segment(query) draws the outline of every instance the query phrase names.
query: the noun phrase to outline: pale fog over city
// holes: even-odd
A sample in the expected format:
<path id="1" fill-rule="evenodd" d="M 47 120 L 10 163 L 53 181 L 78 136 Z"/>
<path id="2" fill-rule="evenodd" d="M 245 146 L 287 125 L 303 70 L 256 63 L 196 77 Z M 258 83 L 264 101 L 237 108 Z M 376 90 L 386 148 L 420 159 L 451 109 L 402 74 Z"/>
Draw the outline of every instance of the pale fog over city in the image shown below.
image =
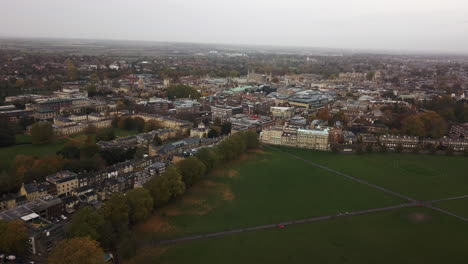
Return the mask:
<path id="1" fill-rule="evenodd" d="M 466 264 L 468 256 L 468 0 L 285 0 L 125 0 L 2 0 L 0 6 L 0 263 L 55 264 L 237 263 L 301 264 L 305 263 L 354 264 Z"/>
<path id="2" fill-rule="evenodd" d="M 164 41 L 206 43 L 280 45 L 332 48 L 414 51 L 468 52 L 468 2 L 463 0 L 328 0 L 291 0 L 287 1 L 271 0 L 242 0 L 236 1 L 214 0 L 176 0 L 94 1 L 17 0 L 1 2 L 3 14 L 0 18 L 0 35 L 7 37 L 31 37 L 97 39 Z"/>

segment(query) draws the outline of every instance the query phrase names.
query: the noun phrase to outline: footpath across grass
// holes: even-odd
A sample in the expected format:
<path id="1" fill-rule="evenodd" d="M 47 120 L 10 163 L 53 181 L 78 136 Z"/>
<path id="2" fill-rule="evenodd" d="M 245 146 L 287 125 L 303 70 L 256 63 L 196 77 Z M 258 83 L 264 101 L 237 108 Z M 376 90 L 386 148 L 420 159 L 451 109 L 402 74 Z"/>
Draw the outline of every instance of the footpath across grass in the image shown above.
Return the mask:
<path id="1" fill-rule="evenodd" d="M 274 148 L 294 154 L 309 160 L 355 177 L 361 178 L 372 183 L 380 185 L 393 191 L 399 192 L 415 199 L 424 200 L 430 200 L 463 195 L 468 195 L 468 178 L 465 173 L 468 171 L 468 158 L 461 156 L 448 156 L 420 154 L 400 153 L 375 153 L 359 155 L 353 154 L 340 154 L 328 152 L 324 152 L 293 148 L 279 147 Z"/>
<path id="2" fill-rule="evenodd" d="M 337 218 L 332 220 L 307 224 L 289 226 L 282 228 L 253 232 L 242 233 L 218 238 L 204 239 L 172 245 L 164 245 L 140 250 L 138 256 L 131 260 L 125 262 L 126 264 L 147 263 L 165 263 L 169 264 L 194 263 L 223 263 L 227 264 L 248 263 L 342 263 L 353 264 L 372 263 L 391 264 L 395 263 L 404 264 L 424 263 L 429 264 L 438 264 L 442 263 L 459 264 L 465 263 L 468 258 L 468 241 L 466 237 L 468 230 L 466 223 L 447 215 L 442 214 L 426 208 L 404 208 L 398 210 L 345 218 Z"/>
<path id="3" fill-rule="evenodd" d="M 465 218 L 468 218 L 468 198 L 464 198 L 464 199 L 455 200 L 443 201 L 437 203 L 436 202 L 434 206 L 444 209 L 448 211 L 456 214 Z"/>
<path id="4" fill-rule="evenodd" d="M 207 178 L 191 188 L 180 199 L 165 207 L 157 210 L 154 216 L 134 229 L 140 240 L 150 239 L 165 239 L 195 234 L 200 234 L 281 222 L 311 217 L 342 213 L 352 211 L 383 207 L 404 203 L 405 201 L 386 194 L 327 171 L 313 167 L 302 161 L 294 159 L 283 153 L 276 151 L 259 151 L 243 155 L 240 159 L 212 172 Z"/>

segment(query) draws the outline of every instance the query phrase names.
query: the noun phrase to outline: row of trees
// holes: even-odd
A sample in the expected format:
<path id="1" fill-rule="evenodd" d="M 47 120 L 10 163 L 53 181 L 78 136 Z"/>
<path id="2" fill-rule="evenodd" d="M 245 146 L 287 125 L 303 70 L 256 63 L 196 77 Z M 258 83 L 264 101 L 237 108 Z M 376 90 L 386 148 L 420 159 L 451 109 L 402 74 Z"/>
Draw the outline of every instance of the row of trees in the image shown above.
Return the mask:
<path id="1" fill-rule="evenodd" d="M 101 209 L 97 211 L 89 207 L 83 207 L 73 215 L 71 224 L 67 232 L 69 239 L 80 238 L 86 238 L 98 241 L 103 248 L 117 251 L 120 257 L 127 258 L 132 257 L 136 252 L 135 239 L 130 231 L 130 227 L 147 219 L 155 209 L 162 207 L 175 198 L 180 196 L 191 186 L 205 177 L 209 171 L 227 161 L 235 158 L 246 150 L 258 147 L 259 143 L 257 134 L 253 132 L 241 132 L 229 137 L 213 148 L 204 148 L 199 151 L 196 156 L 186 158 L 173 166 L 169 166 L 163 174 L 153 178 L 142 188 L 131 190 L 124 194 L 120 193 L 114 193 Z M 61 250 L 57 247 L 51 257 L 59 256 L 68 260 L 63 262 L 71 262 L 65 251 L 80 250 L 72 247 Z M 89 241 L 75 242 L 75 247 L 80 247 Z M 49 263 L 59 263 L 54 260 Z"/>

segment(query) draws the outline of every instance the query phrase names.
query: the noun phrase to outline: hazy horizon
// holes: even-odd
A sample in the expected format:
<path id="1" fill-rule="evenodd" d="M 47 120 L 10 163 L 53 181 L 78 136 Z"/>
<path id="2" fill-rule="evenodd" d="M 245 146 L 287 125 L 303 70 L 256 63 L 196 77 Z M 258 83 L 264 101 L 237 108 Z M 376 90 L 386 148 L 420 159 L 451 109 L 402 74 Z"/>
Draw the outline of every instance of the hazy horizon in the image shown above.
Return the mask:
<path id="1" fill-rule="evenodd" d="M 218 0 L 205 0 L 191 1 L 187 0 L 155 1 L 142 0 L 130 1 L 116 0 L 112 1 L 106 0 L 99 1 L 83 0 L 78 3 L 49 0 L 36 1 L 26 0 L 17 0 L 2 3 L 3 10 L 8 10 L 0 18 L 0 23 L 5 26 L 0 28 L 0 35 L 8 37 L 40 38 L 119 40 L 226 44 L 239 45 L 256 45 L 373 50 L 468 53 L 468 2 L 459 0 L 414 0 L 410 2 L 401 0 L 356 0 L 306 1 L 296 0 L 284 1 L 240 0 L 235 2 Z"/>

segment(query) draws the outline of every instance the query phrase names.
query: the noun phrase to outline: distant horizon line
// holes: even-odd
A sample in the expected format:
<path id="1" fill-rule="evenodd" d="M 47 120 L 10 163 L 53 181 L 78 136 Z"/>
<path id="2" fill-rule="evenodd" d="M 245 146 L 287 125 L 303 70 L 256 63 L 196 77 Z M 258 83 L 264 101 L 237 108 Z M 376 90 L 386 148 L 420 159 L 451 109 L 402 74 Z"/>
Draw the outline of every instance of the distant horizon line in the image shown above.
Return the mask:
<path id="1" fill-rule="evenodd" d="M 69 37 L 32 36 L 22 36 L 4 35 L 0 34 L 0 40 L 4 39 L 19 40 L 23 39 L 28 40 L 53 40 L 72 41 L 70 40 L 79 41 L 91 41 L 102 42 L 106 41 L 117 42 L 124 42 L 155 43 L 178 44 L 207 45 L 215 46 L 216 45 L 236 47 L 260 47 L 274 49 L 293 49 L 312 50 L 324 52 L 338 52 L 356 54 L 363 54 L 367 53 L 375 55 L 414 55 L 418 56 L 422 55 L 443 56 L 468 56 L 468 51 L 454 51 L 431 49 L 425 50 L 403 49 L 370 48 L 358 48 L 324 47 L 297 45 L 275 44 L 242 43 L 209 42 L 195 41 L 185 41 L 163 40 L 126 39 L 108 38 L 91 38 Z"/>

